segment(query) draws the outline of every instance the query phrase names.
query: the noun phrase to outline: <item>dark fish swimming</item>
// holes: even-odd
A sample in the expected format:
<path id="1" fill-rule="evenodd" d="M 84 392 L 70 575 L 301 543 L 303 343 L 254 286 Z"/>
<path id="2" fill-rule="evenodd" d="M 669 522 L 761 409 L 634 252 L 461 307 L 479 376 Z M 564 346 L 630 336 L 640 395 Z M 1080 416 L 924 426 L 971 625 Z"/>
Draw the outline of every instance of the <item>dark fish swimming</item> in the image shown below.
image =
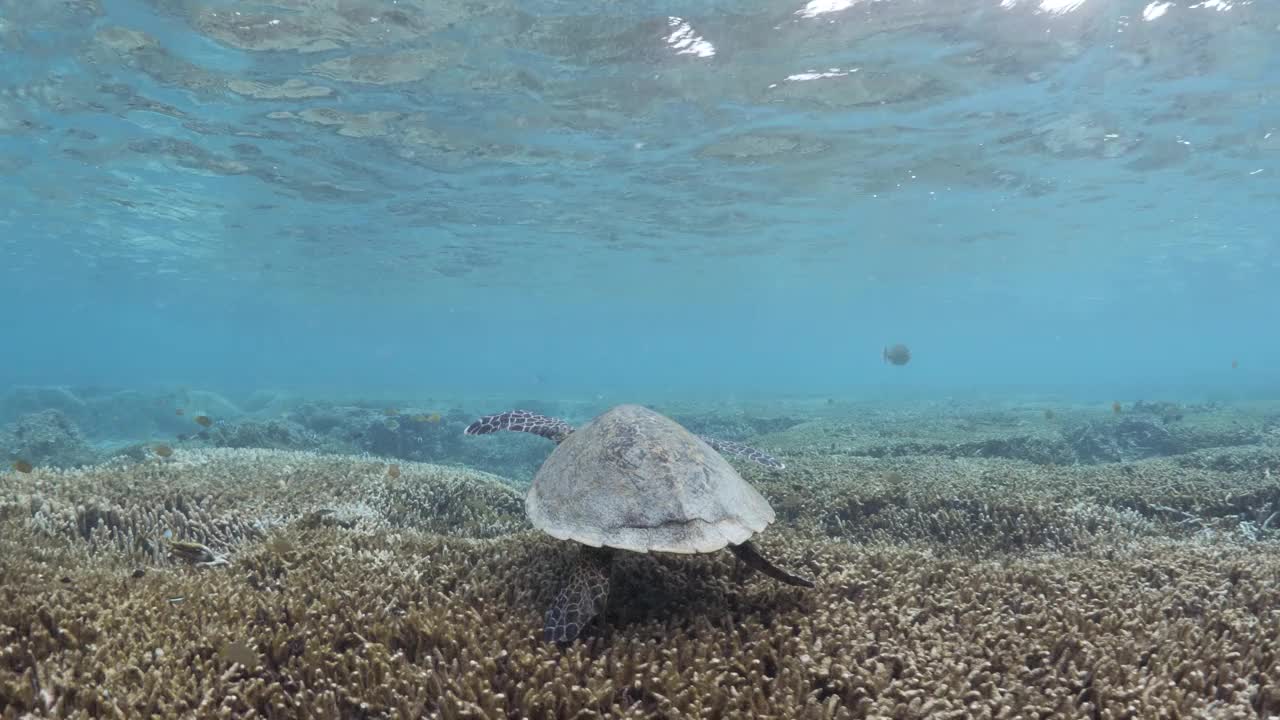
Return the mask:
<path id="1" fill-rule="evenodd" d="M 882 356 L 885 362 L 900 366 L 907 364 L 911 358 L 911 354 L 909 348 L 901 343 L 883 348 Z"/>

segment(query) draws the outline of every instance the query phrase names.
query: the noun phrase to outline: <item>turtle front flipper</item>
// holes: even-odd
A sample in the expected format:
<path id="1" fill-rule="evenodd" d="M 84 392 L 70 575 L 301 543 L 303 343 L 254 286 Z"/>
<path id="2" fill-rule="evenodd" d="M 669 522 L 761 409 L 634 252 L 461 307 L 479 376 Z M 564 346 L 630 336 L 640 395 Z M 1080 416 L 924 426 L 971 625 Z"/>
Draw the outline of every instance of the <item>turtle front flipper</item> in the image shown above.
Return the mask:
<path id="1" fill-rule="evenodd" d="M 551 607 L 546 612 L 544 626 L 544 640 L 548 642 L 571 643 L 595 616 L 603 612 L 608 595 L 613 553 L 609 548 L 595 548 L 583 546 L 566 585 L 561 589 Z"/>
<path id="2" fill-rule="evenodd" d="M 785 584 L 812 588 L 815 584 L 810 580 L 790 573 L 778 567 L 760 554 L 758 550 L 749 540 L 738 545 L 730 546 L 730 548 L 737 558 L 749 567 Z"/>
<path id="3" fill-rule="evenodd" d="M 718 439 L 699 435 L 701 439 L 722 455 L 729 455 L 743 458 L 774 469 L 782 469 L 786 466 L 774 457 L 760 450 L 738 442 Z"/>
<path id="4" fill-rule="evenodd" d="M 502 430 L 532 433 L 549 439 L 558 444 L 571 434 L 575 428 L 566 421 L 523 410 L 510 410 L 500 413 L 484 416 L 469 425 L 464 431 L 464 435 L 477 435 L 493 433 Z"/>

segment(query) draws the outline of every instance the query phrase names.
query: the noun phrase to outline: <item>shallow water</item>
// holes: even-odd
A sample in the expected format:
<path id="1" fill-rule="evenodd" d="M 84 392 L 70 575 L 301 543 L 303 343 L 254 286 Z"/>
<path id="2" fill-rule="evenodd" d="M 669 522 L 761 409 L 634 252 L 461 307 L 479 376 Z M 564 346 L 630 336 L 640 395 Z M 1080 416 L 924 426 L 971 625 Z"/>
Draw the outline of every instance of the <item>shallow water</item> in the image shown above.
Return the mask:
<path id="1" fill-rule="evenodd" d="M 5 364 L 0 382 L 303 388 L 314 394 L 512 391 L 516 394 L 858 392 L 891 384 L 945 393 L 975 386 L 1054 386 L 1269 392 L 1276 386 L 1276 334 L 1264 331 L 1277 300 L 1275 156 L 1280 138 L 1274 93 L 1276 10 L 1270 3 L 934 2 L 611 4 L 591 9 L 558 4 L 283 3 L 270 6 L 97 1 L 6 4 L 0 35 L 9 72 L 0 99 L 0 154 L 12 191 L 0 216 L 3 283 L 26 311 L 6 313 L 0 328 L 25 351 Z M 917 350 L 908 374 L 884 372 L 879 349 L 901 341 Z"/>
<path id="2" fill-rule="evenodd" d="M 1280 284 L 1280 166 L 1280 5 L 1254 0 L 1107 2 L 1100 0 L 864 0 L 560 3 L 87 0 L 0 3 L 0 278 L 8 298 L 0 330 L 0 717 L 1226 717 L 1280 716 L 1275 660 L 1280 514 Z M 519 407 L 580 426 L 619 403 L 643 403 L 708 439 L 744 443 L 781 460 L 782 470 L 728 457 L 777 516 L 753 541 L 779 566 L 817 581 L 814 589 L 785 587 L 735 565 L 730 554 L 618 556 L 601 616 L 568 648 L 541 642 L 544 614 L 573 568 L 577 550 L 530 525 L 522 500 L 555 443 L 528 433 L 463 434 L 477 417 Z M 896 342 L 911 348 L 906 365 L 886 362 Z"/>

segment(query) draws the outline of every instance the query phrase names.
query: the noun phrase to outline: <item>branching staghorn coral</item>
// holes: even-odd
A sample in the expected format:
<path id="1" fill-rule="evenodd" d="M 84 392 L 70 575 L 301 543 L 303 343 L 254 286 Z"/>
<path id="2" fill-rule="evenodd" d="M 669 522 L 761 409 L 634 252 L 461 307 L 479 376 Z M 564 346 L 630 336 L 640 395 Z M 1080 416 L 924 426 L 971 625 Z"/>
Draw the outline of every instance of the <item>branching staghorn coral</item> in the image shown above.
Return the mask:
<path id="1" fill-rule="evenodd" d="M 1245 521 L 1259 525 L 1280 506 L 1280 482 L 1269 476 L 1260 460 L 1241 464 L 1238 469 L 1218 470 L 1187 465 L 1188 456 L 1120 465 L 1047 466 L 1009 460 L 969 458 L 954 460 L 932 457 L 879 459 L 832 456 L 789 458 L 788 472 L 776 475 L 741 465 L 742 472 L 768 496 L 779 516 L 789 523 L 811 528 L 820 534 L 858 541 L 936 542 L 953 551 L 979 555 L 992 550 L 1069 549 L 1123 541 L 1130 537 L 1196 532 L 1181 522 L 1190 513 L 1205 525 L 1229 532 Z M 1257 450 L 1234 450 L 1221 453 L 1253 458 Z"/>
<path id="2" fill-rule="evenodd" d="M 10 482 L 0 485 L 0 512 L 11 514 L 27 509 L 31 528 L 42 534 L 84 540 L 90 552 L 107 549 L 128 555 L 134 562 L 166 562 L 165 540 L 197 542 L 223 553 L 241 541 L 261 539 L 268 530 L 298 517 L 322 513 L 333 518 L 374 525 L 409 525 L 434 532 L 487 536 L 524 527 L 520 495 L 491 476 L 465 470 L 418 464 L 406 464 L 403 476 L 388 478 L 388 463 L 371 457 L 331 456 L 305 452 L 258 450 L 200 449 L 175 451 L 169 458 L 152 457 L 140 462 L 120 459 L 89 468 L 67 470 L 36 468 L 31 474 L 6 474 Z"/>
<path id="3" fill-rule="evenodd" d="M 946 717 L 1049 716 L 1154 717 L 1172 713 L 1240 717 L 1280 708 L 1280 695 L 1266 685 L 1276 639 L 1280 561 L 1240 549 L 1154 542 L 1114 554 L 956 562 L 914 550 L 805 541 L 786 534 L 768 549 L 790 562 L 816 567 L 824 581 L 812 596 L 759 581 L 733 586 L 731 560 L 704 555 L 663 564 L 644 556 L 629 557 L 621 577 L 645 602 L 613 615 L 610 633 L 561 651 L 538 640 L 539 592 L 568 556 L 564 546 L 529 533 L 480 542 L 381 530 L 368 535 L 326 527 L 296 537 L 290 558 L 263 546 L 244 547 L 227 572 L 175 568 L 134 579 L 82 565 L 58 566 L 73 581 L 6 585 L 0 620 L 0 702 L 17 712 L 110 715 L 316 717 L 572 717 L 578 714 L 624 717 Z M 253 667 L 234 664 L 226 648 L 239 642 L 258 658 Z"/>
<path id="4" fill-rule="evenodd" d="M 748 575 L 740 584 L 728 553 L 688 557 L 628 554 L 618 562 L 616 595 L 603 630 L 564 650 L 540 641 L 540 614 L 575 548 L 524 528 L 518 495 L 495 480 L 462 470 L 405 464 L 394 479 L 380 459 L 250 451 L 176 452 L 172 461 L 0 477 L 0 717 L 491 718 L 679 718 L 1257 717 L 1280 712 L 1274 649 L 1280 646 L 1280 549 L 1274 542 L 1190 542 L 1164 524 L 1121 516 L 1087 543 L 1003 543 L 1005 532 L 1032 532 L 1037 515 L 1015 515 L 1010 500 L 1065 502 L 1072 492 L 1038 487 L 1033 476 L 1000 477 L 1001 464 L 939 465 L 931 474 L 894 464 L 899 477 L 801 476 L 795 488 L 785 474 L 760 485 L 781 508 L 781 490 L 791 492 L 790 514 L 759 540 L 772 558 L 818 578 L 818 588 L 802 592 Z M 162 562 L 81 534 L 75 524 L 37 535 L 34 497 L 55 508 L 112 507 L 125 515 L 157 503 L 157 529 L 175 512 L 189 532 L 234 515 L 260 531 L 229 536 L 224 567 Z M 855 516 L 846 504 L 828 511 L 855 523 L 906 507 L 886 533 L 849 542 L 864 531 L 829 528 L 821 503 L 842 496 L 879 510 Z M 969 493 L 958 515 L 902 542 L 908 524 L 933 519 L 922 503 Z M 1057 519 L 1057 533 L 1088 523 L 1102 505 L 1076 497 L 1077 515 Z M 965 557 L 946 552 L 958 540 L 987 555 Z M 1055 475 L 1048 482 L 1086 483 L 1087 478 Z"/>

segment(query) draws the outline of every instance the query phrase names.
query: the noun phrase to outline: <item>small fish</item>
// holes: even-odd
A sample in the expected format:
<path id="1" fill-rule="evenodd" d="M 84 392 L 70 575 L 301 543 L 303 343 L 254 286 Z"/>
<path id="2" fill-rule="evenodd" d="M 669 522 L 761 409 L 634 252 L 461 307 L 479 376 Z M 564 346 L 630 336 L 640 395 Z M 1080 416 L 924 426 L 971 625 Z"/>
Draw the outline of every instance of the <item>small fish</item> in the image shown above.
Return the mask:
<path id="1" fill-rule="evenodd" d="M 911 353 L 908 347 L 902 344 L 896 344 L 894 345 L 885 347 L 882 352 L 882 356 L 885 362 L 900 366 L 907 364 L 911 358 Z"/>
<path id="2" fill-rule="evenodd" d="M 158 456 L 164 458 L 170 457 L 173 453 L 173 449 L 169 446 L 164 444 L 159 444 L 153 447 L 153 452 Z"/>
<path id="3" fill-rule="evenodd" d="M 401 473 L 400 468 L 398 464 L 391 464 L 387 470 L 387 476 L 392 479 L 400 478 Z"/>
<path id="4" fill-rule="evenodd" d="M 182 416 L 185 414 L 185 410 L 182 408 L 177 408 L 174 413 L 178 416 Z"/>
<path id="5" fill-rule="evenodd" d="M 883 474 L 883 479 L 888 482 L 900 484 L 906 481 L 906 479 L 901 473 L 894 471 L 889 471 Z"/>
<path id="6" fill-rule="evenodd" d="M 226 559 L 216 554 L 206 546 L 201 543 L 191 541 L 169 540 L 170 555 L 174 557 L 196 565 L 221 565 L 226 564 Z"/>
<path id="7" fill-rule="evenodd" d="M 195 422 L 200 425 L 204 427 L 208 427 L 213 424 L 212 420 L 207 416 L 203 415 L 199 415 L 194 418 Z"/>
<path id="8" fill-rule="evenodd" d="M 1113 413 L 1119 415 L 1122 411 L 1122 404 L 1118 401 L 1113 401 L 1112 405 L 1112 409 Z"/>
<path id="9" fill-rule="evenodd" d="M 433 413 L 428 416 L 428 422 L 435 424 L 438 424 L 441 420 L 441 415 L 438 413 Z"/>
<path id="10" fill-rule="evenodd" d="M 1233 359 L 1231 363 L 1231 367 L 1234 369 L 1238 369 L 1239 365 L 1238 359 Z"/>
<path id="11" fill-rule="evenodd" d="M 33 468 L 32 464 L 24 460 L 20 459 L 12 463 L 12 469 L 18 472 L 26 474 L 32 472 Z"/>
<path id="12" fill-rule="evenodd" d="M 1047 420 L 1053 420 L 1055 417 L 1055 412 L 1051 409 L 1044 409 L 1044 418 Z"/>

